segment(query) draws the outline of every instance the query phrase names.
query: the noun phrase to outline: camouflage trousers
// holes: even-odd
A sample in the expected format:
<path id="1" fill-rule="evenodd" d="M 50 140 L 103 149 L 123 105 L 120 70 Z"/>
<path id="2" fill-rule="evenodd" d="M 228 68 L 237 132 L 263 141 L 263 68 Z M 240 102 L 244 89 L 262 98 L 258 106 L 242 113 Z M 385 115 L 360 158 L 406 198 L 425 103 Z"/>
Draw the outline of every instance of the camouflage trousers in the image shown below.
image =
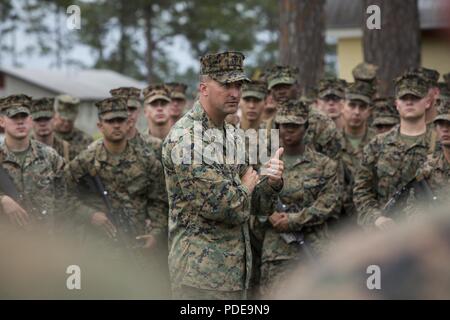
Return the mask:
<path id="1" fill-rule="evenodd" d="M 182 286 L 172 287 L 172 298 L 182 300 L 242 300 L 246 298 L 246 291 L 225 291 L 213 290 L 201 289 L 189 286 L 181 285 Z"/>

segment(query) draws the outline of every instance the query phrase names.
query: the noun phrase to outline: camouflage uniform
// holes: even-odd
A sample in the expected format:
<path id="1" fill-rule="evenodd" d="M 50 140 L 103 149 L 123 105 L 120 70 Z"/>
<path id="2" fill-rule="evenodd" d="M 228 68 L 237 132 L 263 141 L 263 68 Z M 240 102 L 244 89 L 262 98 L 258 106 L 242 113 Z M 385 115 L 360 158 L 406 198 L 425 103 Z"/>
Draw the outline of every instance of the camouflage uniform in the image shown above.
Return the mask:
<path id="1" fill-rule="evenodd" d="M 169 88 L 170 92 L 170 98 L 172 99 L 176 99 L 187 100 L 186 94 L 187 86 L 186 84 L 176 82 L 172 82 L 170 83 L 166 83 L 166 86 Z"/>
<path id="2" fill-rule="evenodd" d="M 439 201 L 446 201 L 450 200 L 450 165 L 445 156 L 443 150 L 441 150 L 433 155 L 429 155 L 428 158 L 423 167 L 419 168 L 417 179 L 425 179 L 428 183 L 432 191 L 436 194 Z M 446 103 L 442 104 L 438 107 L 438 113 L 434 120 L 434 122 L 441 120 L 450 122 L 450 101 L 446 101 Z"/>
<path id="3" fill-rule="evenodd" d="M 364 62 L 359 64 L 352 70 L 353 79 L 354 77 L 355 82 L 364 82 L 368 84 L 372 87 L 373 92 L 374 96 L 376 92 L 376 79 L 378 68 L 378 66 L 368 63 Z"/>
<path id="4" fill-rule="evenodd" d="M 41 98 L 43 99 L 32 100 L 31 107 L 31 116 L 33 120 L 37 120 L 40 118 L 53 118 L 54 114 L 54 98 Z M 64 158 L 65 161 L 68 162 L 76 156 L 74 150 L 67 141 L 60 139 L 53 133 L 53 145 L 49 146 L 56 150 L 59 155 Z"/>
<path id="5" fill-rule="evenodd" d="M 198 100 L 189 112 L 175 124 L 163 145 L 162 158 L 165 172 L 169 203 L 169 268 L 174 295 L 184 298 L 236 298 L 237 295 L 242 296 L 249 285 L 252 261 L 248 225 L 251 198 L 258 194 L 257 190 L 251 195 L 240 179 L 249 166 L 242 164 L 221 164 L 205 155 L 200 163 L 195 163 L 195 158 L 203 155 L 196 149 L 205 141 L 208 145 L 214 141 L 217 150 L 224 150 L 225 156 L 227 144 L 237 145 L 242 142 L 238 136 L 232 134 L 234 127 L 226 122 L 220 127 L 216 127 Z M 236 51 L 216 54 L 210 54 L 201 58 L 201 74 L 206 75 L 221 83 L 226 83 L 247 80 L 242 67 L 244 56 Z M 267 197 L 274 197 L 276 192 L 264 180 L 256 187 Z M 179 161 L 173 158 L 181 155 L 185 147 L 193 162 Z M 226 138 L 227 143 L 215 140 L 219 131 Z M 199 125 L 203 136 L 194 135 L 194 125 Z M 270 212 L 274 208 L 259 208 L 263 212 Z M 208 129 L 217 129 L 216 133 L 212 135 Z"/>
<path id="6" fill-rule="evenodd" d="M 110 94 L 114 97 L 124 97 L 127 101 L 127 108 L 136 108 L 140 109 L 142 107 L 140 99 L 141 90 L 137 88 L 131 87 L 121 87 L 114 89 L 110 90 Z M 161 158 L 161 149 L 162 141 L 159 139 L 148 134 L 146 135 L 142 134 L 137 130 L 135 136 L 129 139 L 130 143 L 136 146 L 148 145 L 154 152 L 156 157 L 160 160 Z"/>
<path id="7" fill-rule="evenodd" d="M 315 107 L 309 105 L 308 122 L 308 128 L 305 135 L 305 143 L 313 147 L 317 151 L 324 154 L 329 157 L 335 159 L 339 159 L 341 150 L 340 141 L 340 135 L 333 120 Z M 268 75 L 268 86 L 269 90 L 277 84 L 288 84 L 292 85 L 296 83 L 295 76 L 297 70 L 287 67 L 277 66 L 272 69 Z M 270 137 L 270 130 L 275 128 L 274 120 L 272 117 L 267 124 L 267 137 Z"/>
<path id="8" fill-rule="evenodd" d="M 396 126 L 391 130 L 385 133 L 378 135 L 364 148 L 360 166 L 355 175 L 355 186 L 353 192 L 354 202 L 358 212 L 358 221 L 361 225 L 368 226 L 373 226 L 376 219 L 383 215 L 382 208 L 396 190 L 403 186 L 414 178 L 418 168 L 422 166 L 427 157 L 427 154 L 432 153 L 433 146 L 433 135 L 435 135 L 432 130 L 427 130 L 425 134 L 417 139 L 413 144 L 409 146 L 402 140 L 400 133 L 400 127 Z M 419 97 L 425 97 L 428 92 L 429 84 L 421 77 L 410 73 L 406 73 L 396 81 L 396 96 L 400 97 L 407 94 L 412 94 Z"/>
<path id="9" fill-rule="evenodd" d="M 337 163 L 331 159 L 306 147 L 305 151 L 297 156 L 295 160 L 285 164 L 285 170 L 283 174 L 284 185 L 279 197 L 280 201 L 287 206 L 289 215 L 288 232 L 303 232 L 306 242 L 310 244 L 314 253 L 323 253 L 326 249 L 329 239 L 327 228 L 327 222 L 332 218 L 338 218 L 341 207 L 341 189 L 339 181 Z M 279 280 L 285 277 L 294 264 L 299 262 L 303 264 L 307 261 L 298 244 L 285 242 L 278 232 L 267 223 L 264 240 L 262 254 L 261 281 L 265 293 L 272 285 L 277 284 Z M 275 120 L 276 124 L 287 123 L 305 124 L 308 113 L 308 107 L 299 101 L 294 103 L 283 104 L 277 113 Z M 263 204 L 267 199 L 261 198 Z"/>
<path id="10" fill-rule="evenodd" d="M 342 161 L 344 168 L 344 180 L 345 190 L 343 194 L 343 206 L 347 217 L 353 216 L 356 212 L 353 201 L 353 192 L 355 172 L 359 167 L 364 146 L 368 144 L 375 135 L 374 131 L 366 126 L 366 131 L 357 148 L 353 147 L 347 134 L 342 129 L 342 138 L 341 142 L 342 148 Z M 345 99 L 350 101 L 353 100 L 360 100 L 368 104 L 369 108 L 371 106 L 373 93 L 372 87 L 363 82 L 355 82 L 345 89 Z"/>
<path id="11" fill-rule="evenodd" d="M 5 142 L 0 145 L 0 151 L 1 163 L 3 167 L 12 180 L 20 196 L 19 204 L 24 208 L 36 224 L 44 227 L 44 230 L 53 231 L 53 225 L 57 219 L 64 219 L 63 215 L 67 206 L 66 199 L 66 189 L 63 172 L 64 166 L 64 160 L 51 148 L 35 140 L 30 139 L 29 147 L 21 162 L 17 157 L 15 153 L 9 150 Z M 24 95 L 12 95 L 0 100 L 0 106 L 2 114 L 8 118 L 20 113 L 30 114 L 30 110 L 31 98 Z M 0 191 L 0 195 L 4 195 L 4 191 Z"/>
<path id="12" fill-rule="evenodd" d="M 102 139 L 97 141 L 70 162 L 66 169 L 67 180 L 73 186 L 81 183 L 85 175 L 99 176 L 109 194 L 112 208 L 117 211 L 113 213 L 117 223 L 116 228 L 128 233 L 131 239 L 138 235 L 152 234 L 156 237 L 158 242 L 164 244 L 167 231 L 167 199 L 164 186 L 164 178 L 161 164 L 154 156 L 153 151 L 148 147 L 143 146 L 138 147 L 128 142 L 126 148 L 119 156 L 115 157 L 108 153 Z M 99 116 L 105 119 L 120 118 L 127 118 L 126 100 L 118 97 L 102 100 L 96 104 L 99 110 Z M 98 197 L 93 198 L 88 196 L 78 195 L 92 209 L 84 213 L 83 217 L 86 222 L 90 220 L 93 213 L 97 211 L 107 212 L 105 206 L 99 201 Z M 146 220 L 151 220 L 151 230 L 147 227 Z M 105 240 L 107 236 L 102 234 Z"/>
<path id="13" fill-rule="evenodd" d="M 170 93 L 169 87 L 163 84 L 153 84 L 155 85 L 150 85 L 142 90 L 144 98 L 145 104 L 149 104 L 157 100 L 162 100 L 166 101 L 170 103 L 171 102 Z M 142 138 L 147 141 L 154 146 L 160 145 L 158 142 L 163 142 L 159 138 L 151 134 L 149 127 L 142 135 Z"/>
<path id="14" fill-rule="evenodd" d="M 400 121 L 398 112 L 396 108 L 394 98 L 380 98 L 382 97 L 374 99 L 374 106 L 372 112 L 373 121 L 372 123 L 372 127 L 383 126 L 393 126 L 398 125 Z"/>
<path id="15" fill-rule="evenodd" d="M 89 144 L 93 142 L 93 138 L 87 134 L 75 127 L 74 127 L 72 131 L 67 133 L 60 132 L 54 131 L 57 137 L 66 141 L 72 146 L 71 159 L 89 146 Z M 55 98 L 55 111 L 64 119 L 72 121 L 75 121 L 78 113 L 78 108 L 79 100 L 71 97 L 67 95 L 61 95 Z"/>
<path id="16" fill-rule="evenodd" d="M 327 96 L 333 95 L 343 99 L 345 98 L 345 88 L 347 87 L 347 83 L 346 81 L 342 79 L 338 79 L 334 77 L 327 77 L 320 80 L 318 86 L 318 98 L 321 99 L 325 98 Z"/>

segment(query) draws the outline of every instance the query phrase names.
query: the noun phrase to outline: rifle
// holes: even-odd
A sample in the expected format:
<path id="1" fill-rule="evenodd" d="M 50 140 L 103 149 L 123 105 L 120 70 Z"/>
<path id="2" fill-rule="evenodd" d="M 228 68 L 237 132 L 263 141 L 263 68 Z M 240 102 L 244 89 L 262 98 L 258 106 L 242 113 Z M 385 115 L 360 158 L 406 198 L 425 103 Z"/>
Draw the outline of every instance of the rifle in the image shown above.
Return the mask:
<path id="1" fill-rule="evenodd" d="M 15 185 L 11 178 L 4 168 L 0 164 L 0 188 L 7 196 L 11 197 L 14 201 L 19 202 L 21 198 L 22 198 Z"/>
<path id="2" fill-rule="evenodd" d="M 101 197 L 102 201 L 106 208 L 106 216 L 113 224 L 117 228 L 117 233 L 114 241 L 118 243 L 128 251 L 131 249 L 135 249 L 142 247 L 135 238 L 138 234 L 136 228 L 131 224 L 130 217 L 125 210 L 117 210 L 113 208 L 107 191 L 98 175 L 93 175 L 87 174 L 80 178 L 78 187 L 81 193 L 93 193 L 98 195 Z"/>
<path id="3" fill-rule="evenodd" d="M 288 244 L 294 243 L 299 247 L 311 263 L 315 261 L 315 257 L 311 248 L 309 244 L 306 240 L 302 231 L 294 231 L 296 232 L 280 233 L 280 237 Z M 286 213 L 293 212 L 300 212 L 295 204 L 292 209 L 281 201 L 280 197 L 278 197 L 276 208 L 277 211 Z"/>
<path id="4" fill-rule="evenodd" d="M 416 177 L 395 191 L 391 198 L 387 202 L 383 208 L 383 211 L 386 216 L 392 215 L 399 210 L 404 207 L 407 200 L 409 196 L 411 190 L 413 190 L 419 201 L 424 202 L 433 202 L 437 200 L 437 198 L 429 186 L 425 179 L 420 179 L 418 181 Z"/>

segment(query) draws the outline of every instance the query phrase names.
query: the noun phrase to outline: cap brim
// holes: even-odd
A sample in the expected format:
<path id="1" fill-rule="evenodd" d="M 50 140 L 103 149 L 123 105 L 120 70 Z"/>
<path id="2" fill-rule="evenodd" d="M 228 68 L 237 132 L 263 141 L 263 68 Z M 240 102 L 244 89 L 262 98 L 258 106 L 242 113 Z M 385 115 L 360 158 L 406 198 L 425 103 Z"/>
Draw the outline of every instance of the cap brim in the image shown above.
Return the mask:
<path id="1" fill-rule="evenodd" d="M 30 115 L 30 111 L 28 108 L 24 107 L 14 107 L 6 110 L 5 113 L 8 117 L 12 117 L 18 114 L 22 113 L 28 115 Z"/>
<path id="2" fill-rule="evenodd" d="M 38 111 L 40 112 L 31 113 L 31 115 L 33 119 L 46 118 L 52 118 L 53 116 L 53 112 L 49 111 Z"/>
<path id="3" fill-rule="evenodd" d="M 269 81 L 268 84 L 268 88 L 269 90 L 273 88 L 275 85 L 282 84 L 287 84 L 291 85 L 296 83 L 296 79 L 288 77 L 285 77 L 281 78 L 277 78 Z"/>
<path id="4" fill-rule="evenodd" d="M 429 92 L 422 92 L 419 90 L 415 90 L 412 88 L 407 88 L 399 90 L 396 94 L 396 98 L 400 98 L 406 95 L 413 95 L 420 98 L 424 98 L 428 93 Z"/>
<path id="5" fill-rule="evenodd" d="M 177 99 L 186 100 L 186 95 L 180 92 L 174 92 L 171 94 L 171 98 L 173 99 Z"/>
<path id="6" fill-rule="evenodd" d="M 275 116 L 275 123 L 280 124 L 289 124 L 289 123 L 302 125 L 306 123 L 306 119 L 296 116 L 285 116 L 287 115 L 280 116 L 276 115 L 278 116 Z"/>
<path id="7" fill-rule="evenodd" d="M 169 102 L 171 102 L 171 99 L 168 97 L 164 95 L 156 95 L 149 97 L 145 100 L 147 103 L 151 103 L 157 100 L 163 100 Z"/>
<path id="8" fill-rule="evenodd" d="M 125 111 L 114 111 L 110 112 L 106 112 L 102 114 L 100 114 L 101 118 L 105 120 L 109 120 L 117 118 L 127 119 L 128 117 L 128 113 Z"/>
<path id="9" fill-rule="evenodd" d="M 251 97 L 256 98 L 260 100 L 266 99 L 265 98 L 265 94 L 261 92 L 255 91 L 243 91 L 242 94 L 242 98 L 247 98 Z"/>
<path id="10" fill-rule="evenodd" d="M 333 95 L 338 97 L 342 99 L 344 98 L 345 94 L 344 92 L 339 90 L 333 89 L 328 89 L 321 92 L 319 92 L 318 97 L 321 98 L 325 98 L 327 96 Z"/>
<path id="11" fill-rule="evenodd" d="M 250 82 L 250 81 L 244 73 L 240 71 L 232 71 L 230 72 L 224 72 L 223 74 L 219 75 L 209 75 L 210 77 L 218 82 L 223 84 L 237 82 Z"/>
<path id="12" fill-rule="evenodd" d="M 368 97 L 363 95 L 357 94 L 346 94 L 345 97 L 346 100 L 357 100 L 362 101 L 370 105 L 371 103 L 371 99 Z"/>
<path id="13" fill-rule="evenodd" d="M 443 115 L 439 115 L 434 118 L 433 122 L 435 122 L 439 120 L 450 121 L 450 114 L 441 114 Z"/>
<path id="14" fill-rule="evenodd" d="M 141 107 L 141 105 L 140 101 L 133 99 L 128 99 L 127 102 L 127 107 L 133 107 L 137 108 Z"/>

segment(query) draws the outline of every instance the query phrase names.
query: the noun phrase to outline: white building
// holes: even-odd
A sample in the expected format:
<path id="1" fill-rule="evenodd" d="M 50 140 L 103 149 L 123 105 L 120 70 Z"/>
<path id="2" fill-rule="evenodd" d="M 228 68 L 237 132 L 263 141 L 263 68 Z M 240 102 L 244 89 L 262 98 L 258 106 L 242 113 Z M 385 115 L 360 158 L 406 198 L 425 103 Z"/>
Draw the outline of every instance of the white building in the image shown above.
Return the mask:
<path id="1" fill-rule="evenodd" d="M 7 67 L 0 67 L 0 96 L 7 96 L 13 94 L 25 94 L 34 98 L 49 97 L 54 97 L 60 94 L 68 94 L 80 99 L 80 108 L 78 117 L 76 121 L 76 126 L 90 134 L 96 133 L 97 110 L 93 103 L 110 96 L 109 90 L 114 88 L 131 86 L 133 87 L 142 88 L 146 86 L 145 82 L 141 82 L 113 71 L 109 70 L 82 70 L 74 71 L 26 69 Z M 139 127 L 142 128 L 146 126 L 145 120 L 142 116 L 139 122 Z"/>

